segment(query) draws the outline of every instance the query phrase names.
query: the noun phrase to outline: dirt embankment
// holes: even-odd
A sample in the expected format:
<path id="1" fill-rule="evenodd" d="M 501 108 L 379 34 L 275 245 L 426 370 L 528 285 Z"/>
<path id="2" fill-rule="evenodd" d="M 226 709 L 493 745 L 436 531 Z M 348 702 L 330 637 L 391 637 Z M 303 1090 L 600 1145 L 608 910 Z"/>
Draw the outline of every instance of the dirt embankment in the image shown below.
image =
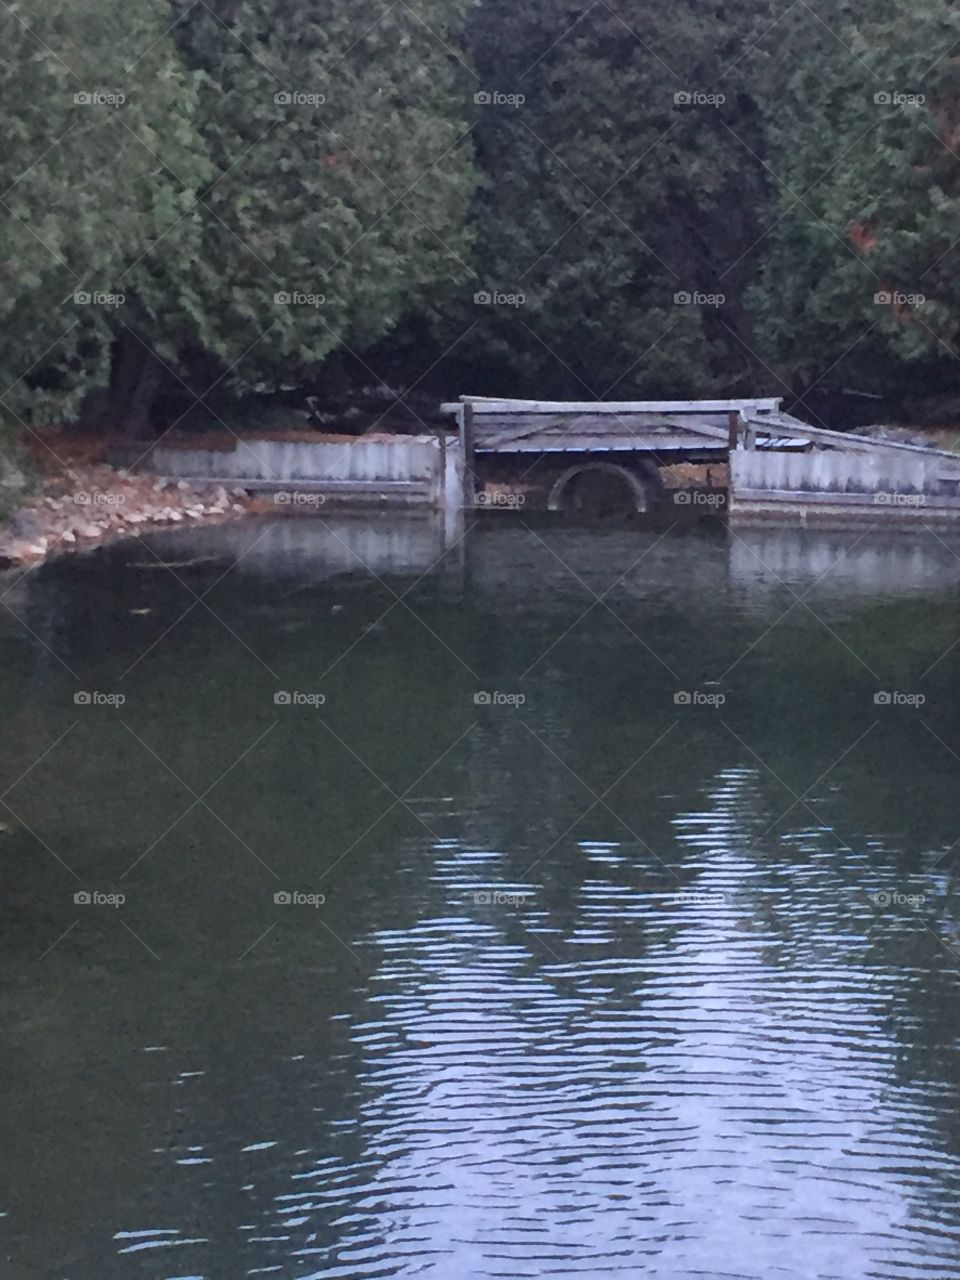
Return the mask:
<path id="1" fill-rule="evenodd" d="M 36 492 L 0 526 L 0 568 L 30 565 L 54 553 L 96 544 L 112 536 L 138 534 L 146 530 L 240 518 L 256 505 L 243 490 L 216 485 L 202 486 L 140 474 L 129 474 L 97 461 L 66 460 L 61 468 L 48 468 Z"/>

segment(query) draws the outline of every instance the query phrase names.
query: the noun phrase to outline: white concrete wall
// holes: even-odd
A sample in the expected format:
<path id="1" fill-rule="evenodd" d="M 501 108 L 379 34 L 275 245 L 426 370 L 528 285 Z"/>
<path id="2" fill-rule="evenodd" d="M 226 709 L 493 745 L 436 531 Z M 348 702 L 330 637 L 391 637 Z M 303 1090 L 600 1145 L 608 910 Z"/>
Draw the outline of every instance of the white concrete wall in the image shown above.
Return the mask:
<path id="1" fill-rule="evenodd" d="M 359 439 L 350 443 L 308 442 L 288 442 L 260 439 L 239 439 L 231 450 L 176 449 L 159 446 L 150 452 L 145 465 L 150 471 L 169 476 L 241 483 L 245 480 L 294 487 L 297 482 L 349 484 L 404 482 L 428 485 L 431 499 L 438 503 L 450 500 L 455 492 L 458 506 L 457 477 L 460 465 L 459 445 L 453 441 L 448 442 L 446 474 L 443 470 L 440 442 L 433 436 L 416 436 L 386 441 Z"/>
<path id="2" fill-rule="evenodd" d="M 732 493 L 736 495 L 739 490 L 826 493 L 921 493 L 935 491 L 942 460 L 879 452 L 874 454 L 819 450 L 804 453 L 751 450 L 734 450 L 730 455 Z"/>

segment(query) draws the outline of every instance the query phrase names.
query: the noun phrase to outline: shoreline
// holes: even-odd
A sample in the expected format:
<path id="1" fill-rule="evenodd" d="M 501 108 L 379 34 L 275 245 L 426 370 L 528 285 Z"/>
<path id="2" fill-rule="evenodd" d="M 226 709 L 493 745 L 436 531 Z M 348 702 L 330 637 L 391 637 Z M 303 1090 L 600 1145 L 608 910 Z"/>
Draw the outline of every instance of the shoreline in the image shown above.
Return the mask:
<path id="1" fill-rule="evenodd" d="M 60 553 L 94 548 L 113 538 L 172 528 L 225 523 L 257 512 L 261 505 L 243 489 L 217 483 L 201 484 L 140 473 L 128 473 L 103 463 L 72 463 L 61 473 L 48 475 L 0 525 L 0 570 L 32 567 Z"/>

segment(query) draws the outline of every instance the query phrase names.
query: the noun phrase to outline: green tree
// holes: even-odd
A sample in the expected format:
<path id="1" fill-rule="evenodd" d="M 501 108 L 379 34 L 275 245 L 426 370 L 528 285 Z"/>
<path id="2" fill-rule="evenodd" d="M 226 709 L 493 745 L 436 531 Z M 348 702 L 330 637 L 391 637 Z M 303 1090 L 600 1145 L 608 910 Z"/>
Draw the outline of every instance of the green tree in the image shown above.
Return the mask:
<path id="1" fill-rule="evenodd" d="M 960 344 L 960 289 L 957 284 L 957 242 L 960 223 L 960 14 L 943 0 L 916 0 L 908 8 L 884 1 L 867 9 L 840 2 L 820 11 L 820 22 L 798 11 L 784 21 L 780 43 L 781 74 L 777 91 L 768 101 L 772 152 L 779 179 L 776 220 L 766 245 L 763 277 L 753 296 L 762 342 L 780 379 L 801 391 L 829 378 L 886 389 L 956 385 Z"/>
<path id="2" fill-rule="evenodd" d="M 30 423 L 57 420 L 75 412 L 84 393 L 107 375 L 114 338 L 124 327 L 155 328 L 165 314 L 165 289 L 144 263 L 162 238 L 164 255 L 185 265 L 196 254 L 200 227 L 188 186 L 201 183 L 206 169 L 195 128 L 196 77 L 186 73 L 166 33 L 170 14 L 163 0 L 39 0 L 0 6 L 0 36 L 4 53 L 2 96 L 5 143 L 0 159 L 0 209 L 4 246 L 0 316 L 5 332 L 0 364 L 0 405 L 6 418 Z"/>
<path id="3" fill-rule="evenodd" d="M 204 378 L 246 393 L 307 384 L 321 375 L 324 358 L 340 348 L 361 352 L 408 314 L 429 306 L 433 294 L 469 273 L 467 215 L 474 176 L 467 130 L 467 78 L 451 43 L 462 20 L 462 0 L 432 0 L 417 13 L 406 4 L 385 8 L 373 0 L 344 5 L 303 0 L 243 0 L 214 10 L 204 5 L 192 8 L 174 30 L 187 65 L 202 73 L 203 138 L 214 174 L 200 195 L 203 244 L 183 293 L 192 323 L 181 352 L 188 366 L 190 345 L 204 354 Z"/>
<path id="4" fill-rule="evenodd" d="M 524 97 L 478 104 L 476 134 L 483 185 L 477 201 L 479 281 L 482 289 L 526 297 L 519 307 L 490 306 L 480 320 L 486 386 L 618 396 L 715 390 L 756 382 L 751 323 L 741 298 L 756 265 L 752 247 L 763 225 L 769 195 L 762 159 L 766 139 L 754 91 L 758 54 L 752 49 L 763 6 L 577 4 L 548 0 L 532 8 L 489 0 L 477 10 L 469 42 L 484 92 Z M 723 303 L 683 304 L 682 295 L 722 297 Z"/>

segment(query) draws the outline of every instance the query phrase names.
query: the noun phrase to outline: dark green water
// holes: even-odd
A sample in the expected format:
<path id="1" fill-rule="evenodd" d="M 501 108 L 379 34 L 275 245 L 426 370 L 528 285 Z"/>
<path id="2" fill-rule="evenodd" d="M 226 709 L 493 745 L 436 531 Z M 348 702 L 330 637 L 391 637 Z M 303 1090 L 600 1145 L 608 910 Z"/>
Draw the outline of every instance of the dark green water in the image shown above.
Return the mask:
<path id="1" fill-rule="evenodd" d="M 928 533 L 891 537 L 707 530 L 586 530 L 492 519 L 437 563 L 432 530 L 417 523 L 243 525 L 122 545 L 1 580 L 0 820 L 4 1155 L 0 1257 L 9 1280 L 307 1277 L 960 1277 L 960 903 L 957 898 L 960 626 L 960 549 Z M 323 706 L 275 703 L 276 692 L 324 696 Z M 123 705 L 74 702 L 77 692 L 125 696 Z M 122 905 L 74 902 L 79 893 L 125 895 Z M 324 895 L 324 904 L 275 902 L 275 894 Z"/>

